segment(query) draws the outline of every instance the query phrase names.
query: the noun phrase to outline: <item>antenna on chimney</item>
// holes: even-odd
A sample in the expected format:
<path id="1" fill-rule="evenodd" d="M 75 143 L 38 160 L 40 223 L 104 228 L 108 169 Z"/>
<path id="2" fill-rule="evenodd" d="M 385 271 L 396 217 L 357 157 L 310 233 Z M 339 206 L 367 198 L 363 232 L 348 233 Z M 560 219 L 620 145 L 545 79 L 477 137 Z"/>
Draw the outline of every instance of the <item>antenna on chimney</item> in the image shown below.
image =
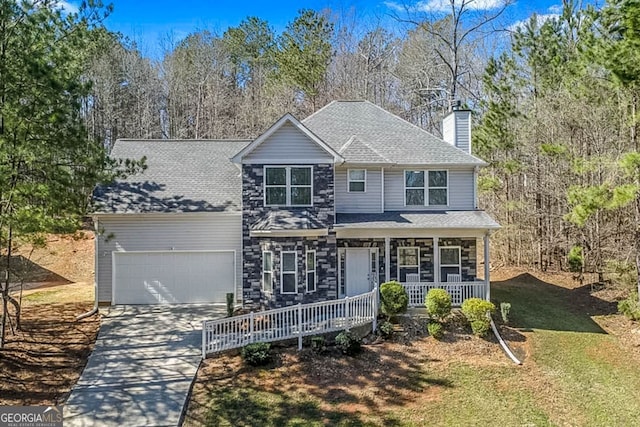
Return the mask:
<path id="1" fill-rule="evenodd" d="M 459 100 L 455 100 L 452 105 L 452 111 L 457 111 L 461 109 L 461 101 Z"/>

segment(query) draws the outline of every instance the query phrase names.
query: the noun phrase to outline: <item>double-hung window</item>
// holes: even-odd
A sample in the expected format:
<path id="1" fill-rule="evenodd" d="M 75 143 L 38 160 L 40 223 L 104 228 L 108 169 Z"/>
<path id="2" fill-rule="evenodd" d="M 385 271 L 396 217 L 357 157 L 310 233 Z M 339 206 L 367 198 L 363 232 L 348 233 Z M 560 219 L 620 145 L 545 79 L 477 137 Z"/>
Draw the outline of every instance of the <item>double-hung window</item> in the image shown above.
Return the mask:
<path id="1" fill-rule="evenodd" d="M 316 288 L 316 250 L 310 250 L 306 252 L 306 290 L 308 293 L 315 292 Z"/>
<path id="2" fill-rule="evenodd" d="M 263 291 L 268 292 L 273 292 L 273 253 L 270 251 L 263 251 L 262 256 L 263 254 L 263 268 L 262 285 Z"/>
<path id="3" fill-rule="evenodd" d="M 450 274 L 461 275 L 461 248 L 458 246 L 451 246 L 449 247 L 440 247 L 440 273 L 441 281 L 448 281 L 446 277 Z"/>
<path id="4" fill-rule="evenodd" d="M 419 270 L 420 268 L 419 263 L 420 259 L 419 254 L 419 247 L 399 247 L 398 250 L 398 274 L 400 282 L 407 282 L 407 274 L 419 274 Z"/>
<path id="5" fill-rule="evenodd" d="M 281 254 L 281 293 L 286 294 L 292 294 L 297 293 L 297 256 L 295 251 L 283 251 Z"/>
<path id="6" fill-rule="evenodd" d="M 348 169 L 348 192 L 366 192 L 366 169 Z"/>
<path id="7" fill-rule="evenodd" d="M 446 170 L 414 171 L 407 170 L 404 175 L 405 183 L 405 206 L 448 206 L 448 174 Z"/>
<path id="8" fill-rule="evenodd" d="M 264 183 L 265 201 L 265 205 L 270 206 L 312 206 L 312 166 L 265 166 L 265 179 Z"/>

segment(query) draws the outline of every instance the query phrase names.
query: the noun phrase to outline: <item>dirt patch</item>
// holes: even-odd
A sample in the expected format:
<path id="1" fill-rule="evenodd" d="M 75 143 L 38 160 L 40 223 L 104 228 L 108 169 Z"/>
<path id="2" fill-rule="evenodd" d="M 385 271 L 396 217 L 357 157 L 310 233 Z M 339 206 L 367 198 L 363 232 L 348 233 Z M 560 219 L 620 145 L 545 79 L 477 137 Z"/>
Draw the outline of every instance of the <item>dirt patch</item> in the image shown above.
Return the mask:
<path id="1" fill-rule="evenodd" d="M 0 351 L 0 405 L 34 405 L 57 404 L 64 402 L 73 386 L 77 381 L 93 348 L 100 323 L 99 315 L 79 321 L 75 320 L 76 316 L 90 310 L 93 305 L 94 244 L 93 233 L 85 231 L 70 235 L 48 235 L 46 248 L 36 248 L 26 245 L 14 251 L 16 275 L 25 280 L 23 297 L 21 329 L 13 334 L 8 330 L 6 348 Z"/>
<path id="2" fill-rule="evenodd" d="M 75 316 L 91 308 L 91 303 L 41 304 L 23 307 L 22 328 L 13 335 L 9 333 L 5 349 L 0 352 L 0 405 L 35 405 L 58 404 L 64 401 L 79 377 L 95 342 L 100 322 L 99 316 L 95 316 L 79 321 L 75 321 Z"/>

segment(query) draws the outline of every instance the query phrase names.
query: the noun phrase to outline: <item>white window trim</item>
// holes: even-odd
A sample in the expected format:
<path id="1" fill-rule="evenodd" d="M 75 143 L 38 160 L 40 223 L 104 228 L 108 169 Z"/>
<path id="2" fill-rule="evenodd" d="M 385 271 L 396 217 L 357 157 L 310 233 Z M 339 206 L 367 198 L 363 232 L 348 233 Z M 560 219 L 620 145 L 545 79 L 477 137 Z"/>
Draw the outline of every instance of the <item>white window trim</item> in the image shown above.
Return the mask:
<path id="1" fill-rule="evenodd" d="M 307 250 L 305 254 L 305 275 L 306 293 L 312 293 L 316 292 L 317 288 L 317 275 L 316 264 L 317 266 L 316 250 Z M 309 286 L 308 277 L 309 279 L 309 273 L 313 273 L 314 279 L 314 289 L 310 291 Z M 313 269 L 309 269 L 308 262 L 308 255 L 313 252 Z"/>
<path id="2" fill-rule="evenodd" d="M 348 169 L 347 172 L 347 192 L 350 193 L 366 193 L 366 189 L 367 171 L 366 169 Z M 364 172 L 364 176 L 363 180 L 352 180 L 350 176 L 350 171 L 362 171 Z M 350 187 L 350 183 L 353 183 L 357 183 L 361 182 L 365 185 L 363 191 L 351 191 Z"/>
<path id="3" fill-rule="evenodd" d="M 445 249 L 457 249 L 458 251 L 458 264 L 443 264 L 441 263 L 438 267 L 440 275 L 442 275 L 442 268 L 445 267 L 458 267 L 459 271 L 460 272 L 458 274 L 462 275 L 462 265 L 461 250 L 461 246 L 442 246 L 440 247 L 439 248 L 439 260 L 443 259 L 442 258 L 442 250 Z M 441 276 L 441 280 L 443 279 Z"/>
<path id="4" fill-rule="evenodd" d="M 397 280 L 400 281 L 400 271 L 401 267 L 408 268 L 413 268 L 417 267 L 417 272 L 420 276 L 421 273 L 420 268 L 420 247 L 412 246 L 401 246 L 397 248 Z M 412 249 L 417 250 L 418 254 L 417 261 L 417 265 L 401 265 L 400 262 L 400 252 L 404 249 Z"/>
<path id="5" fill-rule="evenodd" d="M 263 291 L 267 293 L 272 293 L 273 291 L 273 256 L 273 252 L 271 251 L 263 251 L 262 254 L 262 279 L 261 277 Z M 265 254 L 268 254 L 266 253 L 270 254 L 271 260 L 271 270 L 265 270 L 264 268 L 265 264 L 264 262 L 265 258 Z M 271 275 L 271 282 L 269 287 L 265 286 L 264 277 L 265 273 L 270 273 Z"/>
<path id="6" fill-rule="evenodd" d="M 449 169 L 431 169 L 421 170 L 405 169 L 402 176 L 403 182 L 403 189 L 404 187 L 403 196 L 404 206 L 422 206 L 420 205 L 407 205 L 407 199 L 406 194 L 407 189 L 422 189 L 424 193 L 424 206 L 443 206 L 441 207 L 449 206 Z M 434 187 L 430 188 L 428 184 L 429 172 L 431 171 L 435 172 L 438 171 L 442 171 L 446 173 L 447 181 L 447 187 Z M 430 204 L 429 195 L 429 189 L 446 189 L 447 204 L 443 205 L 434 205 Z M 406 172 L 424 172 L 424 187 L 407 187 L 406 182 Z"/>
<path id="7" fill-rule="evenodd" d="M 298 294 L 298 274 L 297 255 L 297 251 L 281 251 L 280 264 L 280 294 Z M 294 274 L 295 291 L 291 292 L 284 292 L 284 282 L 283 278 L 285 274 L 290 274 Z M 284 254 L 294 254 L 294 262 L 295 268 L 294 272 L 288 271 L 285 273 L 284 268 Z"/>
<path id="8" fill-rule="evenodd" d="M 314 190 L 313 184 L 314 180 L 314 170 L 312 165 L 265 165 L 263 168 L 263 206 L 268 207 L 308 207 L 313 206 Z M 310 170 L 310 175 L 311 181 L 310 185 L 299 185 L 291 186 L 291 168 L 305 168 Z M 280 204 L 267 204 L 266 199 L 266 187 L 279 188 L 285 187 L 286 198 L 286 202 L 284 205 Z M 310 204 L 295 205 L 291 203 L 291 191 L 292 187 L 310 188 Z M 286 180 L 285 185 L 267 185 L 266 181 L 267 169 L 277 169 L 285 169 L 285 174 Z"/>

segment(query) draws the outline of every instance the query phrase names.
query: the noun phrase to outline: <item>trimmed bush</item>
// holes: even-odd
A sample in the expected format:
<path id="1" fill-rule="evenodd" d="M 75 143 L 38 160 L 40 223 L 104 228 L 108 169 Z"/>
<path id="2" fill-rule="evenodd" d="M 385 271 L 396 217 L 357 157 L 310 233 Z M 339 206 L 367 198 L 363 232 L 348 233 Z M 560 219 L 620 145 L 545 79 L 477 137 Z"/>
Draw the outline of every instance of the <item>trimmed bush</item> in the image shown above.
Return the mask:
<path id="1" fill-rule="evenodd" d="M 271 356 L 270 351 L 271 345 L 268 343 L 251 343 L 242 348 L 241 355 L 244 361 L 250 365 L 255 366 L 259 366 L 267 364 L 271 360 Z"/>
<path id="2" fill-rule="evenodd" d="M 443 289 L 430 289 L 425 299 L 425 305 L 429 316 L 441 322 L 451 313 L 452 301 L 451 297 L 448 292 Z"/>
<path id="3" fill-rule="evenodd" d="M 427 326 L 427 329 L 430 335 L 434 338 L 438 340 L 442 338 L 444 334 L 444 332 L 442 324 L 438 322 L 429 322 Z"/>
<path id="4" fill-rule="evenodd" d="M 319 354 L 325 353 L 326 349 L 326 341 L 324 337 L 322 336 L 315 336 L 311 338 L 311 347 L 313 351 Z"/>
<path id="5" fill-rule="evenodd" d="M 393 324 L 389 321 L 385 321 L 378 324 L 378 334 L 384 338 L 386 339 L 390 338 L 393 334 L 394 330 Z"/>
<path id="6" fill-rule="evenodd" d="M 478 336 L 485 336 L 488 332 L 490 328 L 490 320 L 487 316 L 487 312 L 491 314 L 495 313 L 495 305 L 488 301 L 478 298 L 471 298 L 464 301 L 461 308 L 463 313 L 469 322 L 470 322 L 473 333 Z"/>
<path id="7" fill-rule="evenodd" d="M 335 341 L 336 346 L 343 354 L 350 355 L 355 355 L 360 351 L 361 347 L 361 340 L 357 337 L 353 335 L 350 331 L 342 331 L 336 336 Z"/>
<path id="8" fill-rule="evenodd" d="M 638 301 L 638 294 L 633 292 L 630 296 L 618 303 L 618 311 L 626 316 L 632 320 L 640 320 L 640 304 Z"/>
<path id="9" fill-rule="evenodd" d="M 502 320 L 505 324 L 508 323 L 508 317 L 510 312 L 511 306 L 511 304 L 507 302 L 501 302 L 500 307 Z"/>
<path id="10" fill-rule="evenodd" d="M 409 298 L 405 288 L 397 281 L 383 283 L 380 287 L 380 305 L 382 313 L 386 315 L 389 319 L 398 314 L 406 312 L 408 306 Z"/>

